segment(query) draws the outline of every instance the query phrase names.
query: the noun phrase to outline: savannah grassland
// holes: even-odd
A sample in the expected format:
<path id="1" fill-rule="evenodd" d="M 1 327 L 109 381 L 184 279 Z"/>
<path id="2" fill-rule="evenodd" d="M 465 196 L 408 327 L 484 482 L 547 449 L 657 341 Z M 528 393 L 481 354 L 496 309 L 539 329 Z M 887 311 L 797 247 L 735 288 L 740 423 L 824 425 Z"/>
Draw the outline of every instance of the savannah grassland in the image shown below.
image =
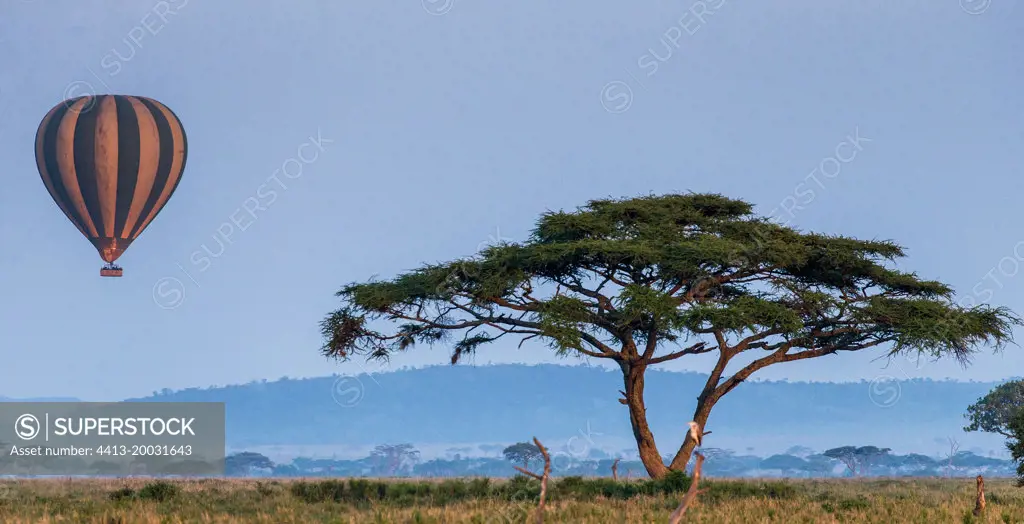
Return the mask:
<path id="1" fill-rule="evenodd" d="M 60 523 L 129 524 L 142 523 L 507 523 L 534 522 L 539 481 L 532 480 L 340 480 L 206 479 L 163 482 L 137 479 L 96 479 L 0 480 L 0 522 L 13 524 Z M 986 479 L 987 511 L 979 520 L 971 515 L 974 505 L 974 479 L 761 480 L 708 480 L 699 486 L 708 490 L 684 517 L 683 522 L 718 523 L 896 523 L 1024 523 L 1024 488 L 1016 488 L 1012 479 Z M 545 522 L 602 523 L 666 522 L 680 500 L 687 478 L 660 482 L 570 478 L 551 480 Z"/>

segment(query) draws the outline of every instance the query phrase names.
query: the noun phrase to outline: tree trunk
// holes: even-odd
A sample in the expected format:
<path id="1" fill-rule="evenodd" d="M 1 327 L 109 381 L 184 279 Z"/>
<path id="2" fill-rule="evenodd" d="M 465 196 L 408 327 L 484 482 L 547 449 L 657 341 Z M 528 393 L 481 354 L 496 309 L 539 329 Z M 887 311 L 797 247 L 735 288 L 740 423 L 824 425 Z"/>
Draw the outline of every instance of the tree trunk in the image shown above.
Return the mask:
<path id="1" fill-rule="evenodd" d="M 631 365 L 627 363 L 622 363 L 625 386 L 625 403 L 629 410 L 630 420 L 634 436 L 637 442 L 640 458 L 651 478 L 662 478 L 667 475 L 669 469 L 665 466 L 664 461 L 657 449 L 653 435 L 649 427 L 646 416 L 646 409 L 643 398 L 645 365 Z"/>
<path id="2" fill-rule="evenodd" d="M 685 471 L 697 443 L 691 439 L 687 431 L 686 436 L 684 441 L 668 468 L 673 471 Z M 697 423 L 703 432 L 706 427 L 706 423 L 710 415 L 711 410 L 717 400 L 716 396 L 711 395 L 698 398 L 698 403 L 692 420 Z"/>

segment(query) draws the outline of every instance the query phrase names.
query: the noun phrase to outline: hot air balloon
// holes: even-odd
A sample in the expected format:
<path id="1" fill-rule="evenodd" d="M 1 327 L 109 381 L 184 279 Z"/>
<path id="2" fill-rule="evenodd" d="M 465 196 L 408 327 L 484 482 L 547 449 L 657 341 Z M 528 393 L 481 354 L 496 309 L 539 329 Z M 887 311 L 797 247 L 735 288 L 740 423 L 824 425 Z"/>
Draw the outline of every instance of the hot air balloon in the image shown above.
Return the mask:
<path id="1" fill-rule="evenodd" d="M 121 277 L 123 270 L 114 263 L 146 228 L 170 199 L 181 179 L 187 156 L 187 141 L 183 126 L 177 116 L 162 103 L 146 97 L 117 95 L 97 95 L 69 99 L 53 107 L 42 120 L 37 130 L 35 152 L 39 173 L 52 199 L 74 225 L 95 247 L 106 264 L 101 269 L 100 276 Z"/>

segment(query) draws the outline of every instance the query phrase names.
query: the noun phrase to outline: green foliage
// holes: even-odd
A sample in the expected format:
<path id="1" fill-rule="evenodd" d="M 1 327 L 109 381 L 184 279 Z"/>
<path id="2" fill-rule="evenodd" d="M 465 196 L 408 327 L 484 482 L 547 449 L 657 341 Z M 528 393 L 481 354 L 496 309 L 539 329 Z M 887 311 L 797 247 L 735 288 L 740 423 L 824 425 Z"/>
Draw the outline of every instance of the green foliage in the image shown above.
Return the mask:
<path id="1" fill-rule="evenodd" d="M 879 459 L 887 456 L 891 450 L 890 448 L 879 448 L 875 446 L 843 446 L 841 447 L 829 449 L 822 453 L 822 456 L 841 461 L 847 467 L 851 474 L 856 475 L 866 473 L 868 468 L 871 464 Z"/>
<path id="2" fill-rule="evenodd" d="M 537 311 L 537 318 L 539 322 L 539 330 L 549 341 L 550 346 L 560 354 L 565 354 L 574 349 L 579 349 L 583 347 L 582 333 L 587 330 L 586 324 L 589 319 L 589 314 L 586 303 L 576 298 L 559 295 L 538 306 Z"/>
<path id="3" fill-rule="evenodd" d="M 256 491 L 261 497 L 268 498 L 277 494 L 280 489 L 280 481 L 274 481 L 266 482 L 260 481 L 256 481 Z"/>
<path id="4" fill-rule="evenodd" d="M 502 452 L 503 456 L 509 461 L 514 463 L 521 464 L 528 469 L 529 462 L 542 457 L 541 451 L 534 443 L 526 442 L 519 442 L 505 448 Z"/>
<path id="5" fill-rule="evenodd" d="M 887 266 L 905 253 L 893 242 L 804 233 L 754 215 L 751 204 L 715 194 L 675 194 L 616 200 L 595 200 L 573 212 L 548 212 L 541 216 L 528 241 L 489 247 L 470 258 L 426 266 L 386 281 L 347 284 L 337 294 L 344 304 L 321 323 L 326 355 L 345 359 L 356 353 L 380 360 L 418 344 L 451 343 L 453 363 L 504 336 L 545 340 L 560 354 L 621 358 L 650 341 L 659 350 L 684 337 L 715 333 L 756 337 L 747 349 L 808 350 L 800 358 L 890 344 L 892 352 L 917 351 L 937 357 L 951 356 L 966 364 L 978 345 L 992 342 L 998 349 L 1011 340 L 1011 328 L 1022 321 L 1004 308 L 956 306 L 950 287 Z M 378 331 L 379 320 L 399 323 L 392 333 Z M 686 352 L 676 352 L 665 359 L 677 358 Z"/>
<path id="6" fill-rule="evenodd" d="M 708 487 L 708 492 L 699 499 L 711 503 L 720 503 L 733 500 L 750 499 L 787 500 L 794 498 L 798 493 L 797 487 L 782 481 L 767 481 L 755 482 L 733 481 L 709 481 L 700 483 L 701 488 Z"/>
<path id="7" fill-rule="evenodd" d="M 497 481 L 482 493 L 445 503 L 421 493 L 401 499 L 392 495 L 383 500 L 359 503 L 335 502 L 331 499 L 308 503 L 283 490 L 268 497 L 260 496 L 256 482 L 233 479 L 194 479 L 173 481 L 182 488 L 180 497 L 159 505 L 138 498 L 112 501 L 109 493 L 121 485 L 109 480 L 84 479 L 56 482 L 25 479 L 11 482 L 18 496 L 0 500 L 0 522 L 71 522 L 117 524 L 144 522 L 218 522 L 222 523 L 283 522 L 325 523 L 329 522 L 440 523 L 534 522 L 538 482 L 530 478 L 518 483 Z M 907 522 L 938 523 L 957 522 L 973 508 L 973 481 L 962 479 L 909 479 L 851 482 L 813 480 L 780 482 L 702 480 L 701 487 L 710 490 L 702 494 L 690 520 L 744 522 L 841 522 L 848 523 Z M 545 522 L 665 522 L 682 497 L 680 490 L 636 497 L 604 497 L 588 479 L 580 479 L 571 490 L 569 480 L 549 484 L 549 495 L 560 489 L 576 495 L 558 495 L 545 510 Z M 989 515 L 975 521 L 1024 523 L 1024 492 L 1004 479 L 986 478 Z M 486 480 L 465 480 L 453 485 L 457 491 Z M 610 487 L 608 491 L 636 492 L 624 485 L 640 483 L 620 481 L 622 488 Z M 519 488 L 535 489 L 533 499 Z M 283 487 L 290 488 L 294 481 L 283 481 Z M 437 487 L 435 493 L 448 488 Z"/>
<path id="8" fill-rule="evenodd" d="M 144 500 L 158 502 L 167 502 L 179 496 L 181 492 L 179 485 L 166 481 L 160 481 L 148 483 L 137 491 L 128 487 L 123 487 L 109 493 L 108 498 L 113 501 L 125 501 Z"/>
<path id="9" fill-rule="evenodd" d="M 980 431 L 1000 434 L 1008 439 L 1007 446 L 1012 458 L 1017 464 L 1018 485 L 1024 487 L 1024 381 L 1018 380 L 1004 383 L 996 387 L 975 403 L 968 407 L 965 416 L 970 422 L 964 427 L 964 431 Z"/>
<path id="10" fill-rule="evenodd" d="M 1013 436 L 1006 445 L 1011 454 L 1011 458 L 1018 464 L 1017 468 L 1018 486 L 1024 487 L 1024 410 L 1018 410 L 1012 417 L 1007 425 L 1008 432 Z"/>
<path id="11" fill-rule="evenodd" d="M 176 497 L 180 494 L 180 487 L 176 484 L 166 481 L 156 481 L 147 484 L 140 489 L 137 494 L 137 498 L 144 500 L 149 500 L 157 502 L 163 502 L 168 501 Z"/>
<path id="12" fill-rule="evenodd" d="M 466 480 L 454 479 L 437 482 L 395 481 L 380 481 L 363 479 L 307 481 L 294 482 L 289 486 L 293 497 L 308 503 L 339 502 L 359 505 L 386 502 L 414 505 L 419 503 L 444 504 L 467 500 L 490 499 L 505 501 L 529 501 L 535 503 L 540 494 L 540 481 L 520 475 L 503 483 L 493 484 L 486 478 Z M 673 472 L 663 479 L 634 482 L 598 478 L 568 477 L 551 480 L 550 500 L 574 499 L 581 500 L 592 500 L 598 497 L 629 499 L 642 495 L 656 495 L 682 492 L 689 488 L 690 478 L 683 473 Z M 718 490 L 720 497 L 731 498 L 746 496 L 779 496 L 785 489 L 777 486 L 745 488 L 740 494 L 739 483 L 711 484 L 721 486 L 710 490 L 709 494 Z"/>
<path id="13" fill-rule="evenodd" d="M 225 458 L 225 472 L 227 476 L 244 475 L 255 469 L 270 469 L 274 467 L 273 461 L 261 454 L 253 452 L 242 452 L 230 455 Z"/>
<path id="14" fill-rule="evenodd" d="M 1008 381 L 998 386 L 967 408 L 966 418 L 971 422 L 964 427 L 964 431 L 980 431 L 1000 434 L 1008 438 L 1013 438 L 1014 434 L 1010 427 L 1011 420 L 1024 408 L 1024 380 Z"/>
<path id="15" fill-rule="evenodd" d="M 108 496 L 110 500 L 116 501 L 125 500 L 131 500 L 136 498 L 137 496 L 136 490 L 128 487 L 123 487 L 111 492 L 110 492 Z"/>
<path id="16" fill-rule="evenodd" d="M 307 503 L 317 503 L 331 501 L 335 502 L 344 500 L 345 496 L 345 481 L 338 479 L 330 479 L 314 482 L 295 482 L 290 485 L 290 490 L 293 496 Z M 350 482 L 359 482 L 354 479 Z M 353 486 L 352 491 L 354 492 L 356 488 Z"/>
<path id="17" fill-rule="evenodd" d="M 158 502 L 164 502 L 172 499 L 176 497 L 180 494 L 180 487 L 173 483 L 165 481 L 156 481 L 145 485 L 138 491 L 138 498 L 142 500 L 150 500 Z"/>
<path id="18" fill-rule="evenodd" d="M 860 495 L 855 498 L 841 497 L 837 496 L 832 493 L 826 492 L 818 496 L 817 500 L 821 501 L 821 507 L 826 513 L 833 514 L 838 512 L 867 510 L 871 508 L 871 502 L 867 497 Z"/>
<path id="19" fill-rule="evenodd" d="M 536 503 L 540 492 L 540 481 L 523 476 L 517 476 L 504 483 L 490 484 L 486 478 L 469 480 L 457 479 L 434 482 L 401 481 L 397 482 L 356 479 L 345 480 L 300 481 L 290 484 L 292 496 L 306 503 L 338 502 L 360 506 L 381 503 L 392 503 L 411 506 L 419 504 L 441 505 L 470 500 L 490 499 L 494 501 Z M 628 500 L 641 496 L 653 496 L 683 493 L 689 488 L 691 479 L 683 472 L 671 472 L 662 479 L 638 481 L 618 481 L 606 478 L 567 477 L 549 480 L 549 500 L 595 500 L 601 498 Z M 713 503 L 749 498 L 790 499 L 798 494 L 795 487 L 784 482 L 705 481 L 700 486 L 708 491 L 701 495 L 701 499 Z"/>

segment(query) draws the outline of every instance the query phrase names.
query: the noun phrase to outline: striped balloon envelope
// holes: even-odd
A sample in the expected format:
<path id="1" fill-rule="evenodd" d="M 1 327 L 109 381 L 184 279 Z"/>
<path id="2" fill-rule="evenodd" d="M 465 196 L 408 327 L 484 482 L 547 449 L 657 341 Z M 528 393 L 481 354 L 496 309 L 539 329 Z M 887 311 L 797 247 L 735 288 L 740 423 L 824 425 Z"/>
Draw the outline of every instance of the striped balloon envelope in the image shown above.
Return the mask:
<path id="1" fill-rule="evenodd" d="M 150 98 L 120 95 L 97 95 L 69 99 L 52 108 L 38 126 L 35 144 L 37 167 L 45 187 L 56 204 L 77 228 L 95 247 L 106 264 L 101 270 L 101 276 L 122 276 L 122 269 L 113 264 L 163 209 L 181 180 L 187 156 L 187 140 L 183 126 L 177 116 L 165 105 Z"/>

